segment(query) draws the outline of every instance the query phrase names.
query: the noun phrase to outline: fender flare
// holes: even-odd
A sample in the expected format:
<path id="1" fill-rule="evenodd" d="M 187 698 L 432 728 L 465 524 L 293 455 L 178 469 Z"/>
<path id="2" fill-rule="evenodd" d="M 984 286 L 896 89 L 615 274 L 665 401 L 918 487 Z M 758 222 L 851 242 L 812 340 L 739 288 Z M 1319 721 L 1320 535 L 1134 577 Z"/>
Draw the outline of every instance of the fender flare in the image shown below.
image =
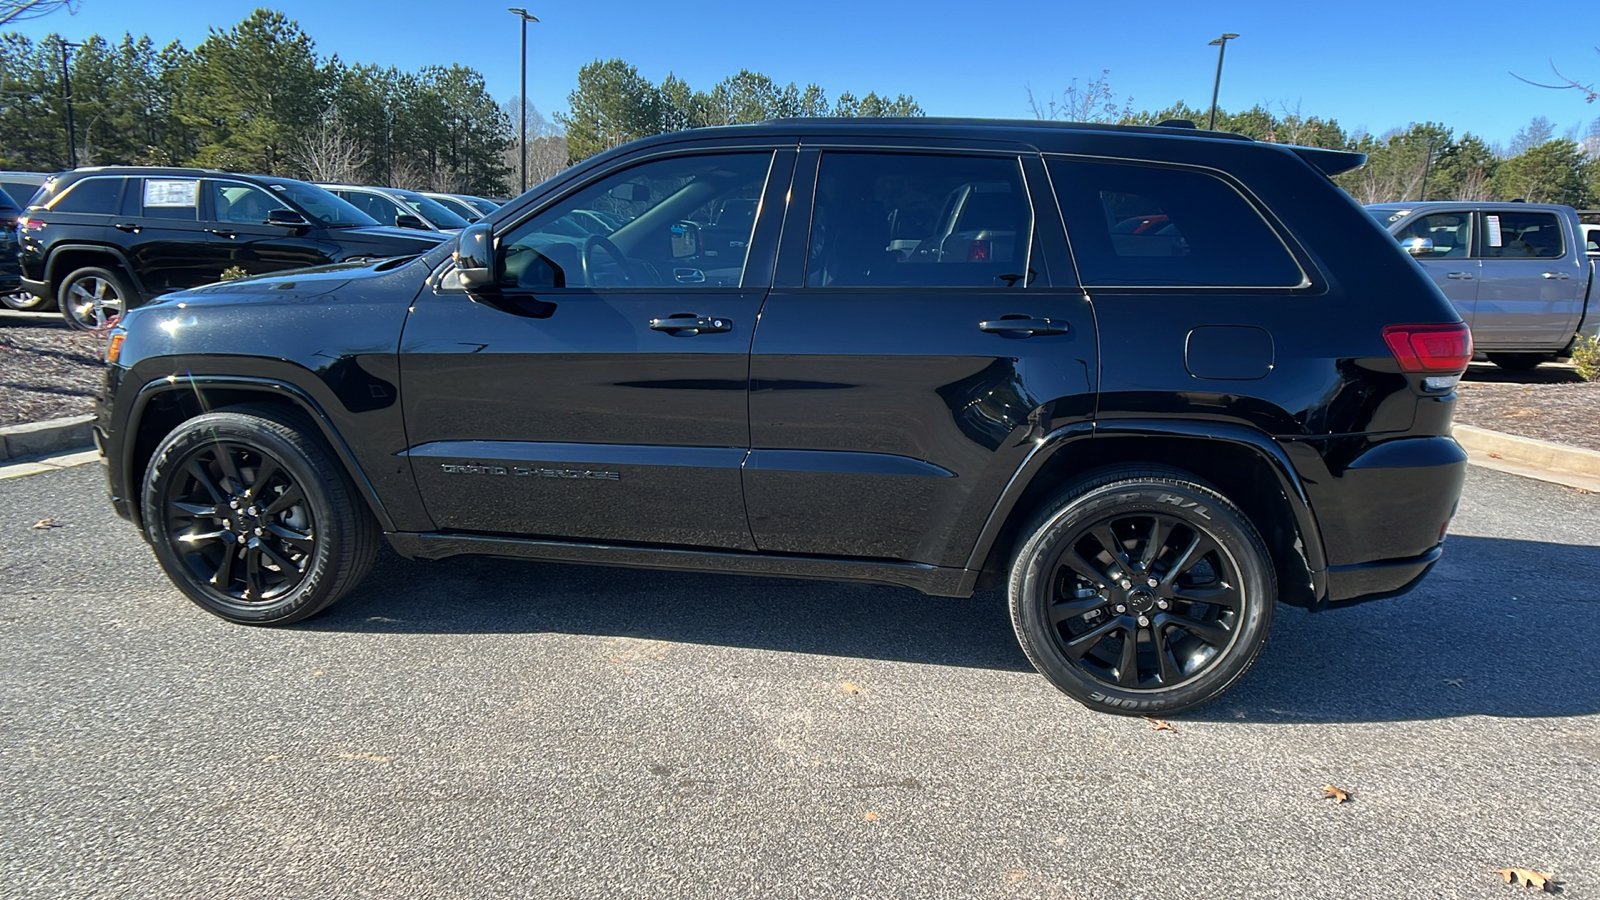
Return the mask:
<path id="1" fill-rule="evenodd" d="M 348 446 L 315 399 L 297 386 L 275 379 L 239 376 L 194 375 L 178 378 L 164 378 L 144 384 L 136 395 L 122 430 L 121 479 L 128 488 L 128 494 L 138 495 L 142 481 L 134 481 L 132 468 L 139 428 L 146 406 L 156 396 L 174 391 L 211 387 L 250 391 L 288 399 L 313 421 L 377 519 L 383 532 L 395 532 L 395 526 L 376 490 Z M 131 504 L 134 523 L 142 529 L 144 525 L 141 504 L 136 502 Z"/>
<path id="2" fill-rule="evenodd" d="M 52 291 L 56 290 L 58 277 L 63 277 L 67 273 L 59 271 L 59 258 L 63 252 L 88 251 L 103 254 L 114 258 L 119 266 L 133 283 L 133 287 L 143 301 L 150 297 L 136 271 L 120 248 L 111 245 L 71 242 L 52 247 L 45 266 L 44 281 L 52 286 Z"/>
<path id="3" fill-rule="evenodd" d="M 1016 505 L 1045 463 L 1068 446 L 1105 437 L 1179 438 L 1221 441 L 1250 450 L 1262 460 L 1274 474 L 1279 488 L 1288 503 L 1301 545 L 1300 551 L 1312 578 L 1312 591 L 1318 599 L 1327 595 L 1327 564 L 1321 533 L 1302 480 L 1282 447 L 1268 434 L 1246 426 L 1217 422 L 1187 422 L 1164 420 L 1120 419 L 1108 421 L 1074 423 L 1039 437 L 1009 481 L 981 531 L 966 564 L 969 579 L 975 581 Z"/>

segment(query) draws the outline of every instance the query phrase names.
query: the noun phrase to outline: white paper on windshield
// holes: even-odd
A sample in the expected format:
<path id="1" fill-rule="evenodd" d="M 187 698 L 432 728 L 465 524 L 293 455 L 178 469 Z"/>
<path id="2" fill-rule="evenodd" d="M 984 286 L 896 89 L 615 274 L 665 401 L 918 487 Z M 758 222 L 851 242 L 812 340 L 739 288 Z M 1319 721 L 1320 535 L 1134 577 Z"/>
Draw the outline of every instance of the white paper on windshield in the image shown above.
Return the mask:
<path id="1" fill-rule="evenodd" d="M 166 180 L 146 179 L 145 184 L 143 205 L 147 208 L 157 207 L 162 208 L 196 207 L 198 181 L 192 180 Z"/>
<path id="2" fill-rule="evenodd" d="M 1489 247 L 1501 247 L 1503 243 L 1500 219 L 1498 215 L 1486 215 L 1486 225 L 1488 240 Z"/>

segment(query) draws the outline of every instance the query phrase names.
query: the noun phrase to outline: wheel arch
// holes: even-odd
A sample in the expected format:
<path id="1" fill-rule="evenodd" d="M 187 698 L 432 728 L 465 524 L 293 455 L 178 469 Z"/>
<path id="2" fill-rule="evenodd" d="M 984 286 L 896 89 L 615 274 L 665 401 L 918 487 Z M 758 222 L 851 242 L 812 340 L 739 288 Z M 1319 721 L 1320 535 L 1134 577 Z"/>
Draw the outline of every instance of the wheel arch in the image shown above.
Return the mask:
<path id="1" fill-rule="evenodd" d="M 44 277 L 54 293 L 59 287 L 59 280 L 79 268 L 97 264 L 104 265 L 109 262 L 122 272 L 128 279 L 141 300 L 148 298 L 145 287 L 124 253 L 114 246 L 88 243 L 66 243 L 53 247 L 46 262 Z"/>
<path id="2" fill-rule="evenodd" d="M 144 528 L 141 489 L 146 468 L 160 442 L 181 423 L 204 413 L 246 403 L 281 407 L 295 412 L 314 423 L 385 532 L 396 529 L 375 488 L 345 442 L 315 399 L 296 386 L 276 379 L 250 377 L 201 375 L 175 379 L 161 379 L 145 385 L 135 397 L 122 433 L 121 474 L 123 484 L 128 485 L 129 505 L 135 525 Z"/>
<path id="3" fill-rule="evenodd" d="M 1001 581 L 1025 523 L 1065 487 L 1112 467 L 1160 466 L 1188 474 L 1220 491 L 1239 507 L 1263 535 L 1278 575 L 1280 599 L 1293 606 L 1314 607 L 1326 592 L 1326 564 L 1320 530 L 1299 477 L 1284 451 L 1267 435 L 1242 426 L 1123 420 L 1066 428 L 1045 437 L 1023 463 L 1006 488 L 979 537 L 966 566 L 976 585 L 991 586 Z"/>

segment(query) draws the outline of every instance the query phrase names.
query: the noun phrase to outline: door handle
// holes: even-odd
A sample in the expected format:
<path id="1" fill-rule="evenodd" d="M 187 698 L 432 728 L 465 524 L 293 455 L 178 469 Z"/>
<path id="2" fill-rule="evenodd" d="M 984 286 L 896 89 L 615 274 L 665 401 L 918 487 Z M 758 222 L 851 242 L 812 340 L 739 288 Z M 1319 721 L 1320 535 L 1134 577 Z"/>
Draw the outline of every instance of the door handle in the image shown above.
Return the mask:
<path id="1" fill-rule="evenodd" d="M 1570 276 L 1564 272 L 1545 272 L 1541 274 L 1546 279 L 1552 279 L 1567 280 Z"/>
<path id="2" fill-rule="evenodd" d="M 1455 280 L 1473 280 L 1473 274 L 1466 272 L 1452 272 L 1447 274 L 1447 278 Z"/>
<path id="3" fill-rule="evenodd" d="M 1011 334 L 1024 336 L 1062 334 L 1070 332 L 1070 328 L 1068 322 L 1043 318 L 1018 317 L 1006 317 L 996 320 L 981 321 L 978 325 L 980 330 L 988 333 Z"/>
<path id="4" fill-rule="evenodd" d="M 207 232 L 221 237 L 232 238 L 236 236 L 237 232 L 229 229 L 206 229 Z"/>
<path id="5" fill-rule="evenodd" d="M 137 233 L 142 230 L 142 226 L 137 223 L 114 223 L 113 227 L 119 230 L 130 233 Z"/>
<path id="6" fill-rule="evenodd" d="M 726 318 L 702 316 L 698 317 L 690 315 L 676 315 L 668 317 L 651 319 L 648 326 L 653 330 L 666 332 L 674 336 L 693 336 L 704 333 L 721 333 L 730 331 L 733 323 Z"/>

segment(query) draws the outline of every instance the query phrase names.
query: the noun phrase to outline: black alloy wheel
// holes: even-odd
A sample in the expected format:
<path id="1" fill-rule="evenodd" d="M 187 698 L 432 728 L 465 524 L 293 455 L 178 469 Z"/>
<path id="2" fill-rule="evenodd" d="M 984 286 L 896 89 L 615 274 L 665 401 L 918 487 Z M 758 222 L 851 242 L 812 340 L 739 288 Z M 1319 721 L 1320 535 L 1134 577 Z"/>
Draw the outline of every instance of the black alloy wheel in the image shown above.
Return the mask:
<path id="1" fill-rule="evenodd" d="M 356 585 L 369 567 L 376 549 L 377 528 L 346 476 L 306 423 L 286 412 L 245 407 L 203 415 L 184 423 L 161 443 L 147 472 L 142 510 L 147 536 L 168 576 L 191 600 L 220 617 L 246 624 L 286 624 L 321 612 Z"/>
<path id="2" fill-rule="evenodd" d="M 1011 587 L 1013 618 L 1022 646 L 1036 666 L 1061 689 L 1093 708 L 1120 713 L 1175 713 L 1202 704 L 1229 688 L 1257 658 L 1269 628 L 1275 595 L 1270 561 L 1262 541 L 1246 518 L 1220 494 L 1193 481 L 1163 473 L 1106 476 L 1068 493 L 1031 530 L 1013 568 Z"/>

